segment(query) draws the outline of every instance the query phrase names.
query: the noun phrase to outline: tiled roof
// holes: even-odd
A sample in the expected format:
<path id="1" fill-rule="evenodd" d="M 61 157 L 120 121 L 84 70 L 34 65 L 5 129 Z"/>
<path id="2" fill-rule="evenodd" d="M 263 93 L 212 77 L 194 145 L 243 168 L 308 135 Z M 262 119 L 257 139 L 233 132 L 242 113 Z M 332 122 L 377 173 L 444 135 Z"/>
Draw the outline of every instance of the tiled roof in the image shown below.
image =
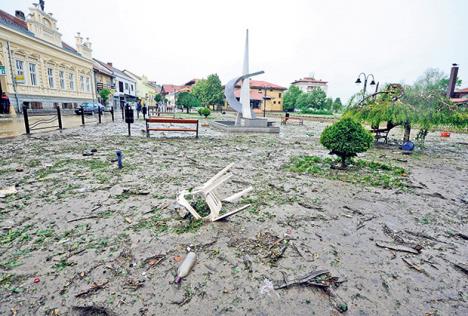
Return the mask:
<path id="1" fill-rule="evenodd" d="M 468 98 L 451 98 L 450 100 L 454 103 L 460 104 L 463 103 L 467 103 L 468 105 Z"/>
<path id="2" fill-rule="evenodd" d="M 30 36 L 34 36 L 34 34 L 28 30 L 27 23 L 21 19 L 9 14 L 6 12 L 2 10 L 0 10 L 0 24 L 2 24 L 15 30 L 23 33 Z"/>
<path id="3" fill-rule="evenodd" d="M 185 87 L 183 86 L 179 86 L 171 84 L 164 84 L 163 83 L 161 92 L 164 93 L 173 93 L 178 91 L 183 88 Z"/>
<path id="4" fill-rule="evenodd" d="M 258 90 L 250 90 L 250 98 L 251 100 L 262 101 L 263 99 L 263 94 L 259 93 Z M 234 93 L 237 98 L 240 98 L 240 89 L 235 89 Z"/>
<path id="5" fill-rule="evenodd" d="M 311 77 L 304 77 L 304 78 L 297 80 L 293 82 L 292 83 L 292 84 L 301 83 L 316 83 L 327 84 L 327 81 L 317 80 Z"/>
<path id="6" fill-rule="evenodd" d="M 79 54 L 78 51 L 71 46 L 66 43 L 62 41 L 62 45 L 63 49 L 70 52 L 75 54 Z"/>
<path id="7" fill-rule="evenodd" d="M 460 93 L 465 94 L 463 93 L 468 93 L 468 86 L 467 88 L 459 89 L 455 90 L 455 93 Z"/>
<path id="8" fill-rule="evenodd" d="M 111 71 L 102 65 L 97 60 L 93 59 L 93 68 L 99 72 L 111 76 L 113 75 L 112 71 Z"/>
<path id="9" fill-rule="evenodd" d="M 250 88 L 257 89 L 263 89 L 267 88 L 270 89 L 283 90 L 287 90 L 287 88 L 269 82 L 263 81 L 254 80 L 250 80 Z M 240 83 L 236 85 L 236 87 L 240 87 Z"/>

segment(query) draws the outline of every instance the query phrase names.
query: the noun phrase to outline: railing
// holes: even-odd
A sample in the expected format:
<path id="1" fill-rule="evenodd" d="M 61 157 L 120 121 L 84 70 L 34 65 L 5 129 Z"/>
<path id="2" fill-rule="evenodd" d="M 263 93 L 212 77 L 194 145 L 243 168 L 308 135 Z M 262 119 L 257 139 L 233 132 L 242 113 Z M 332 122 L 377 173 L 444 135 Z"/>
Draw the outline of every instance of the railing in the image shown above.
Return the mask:
<path id="1" fill-rule="evenodd" d="M 57 114 L 52 117 L 48 119 L 45 119 L 39 120 L 31 125 L 29 123 L 28 108 L 24 105 L 22 109 L 23 110 L 24 122 L 25 124 L 26 134 L 30 135 L 32 130 L 38 130 L 54 128 L 58 127 L 59 130 L 63 130 L 61 113 L 60 107 L 56 107 Z M 37 127 L 42 125 L 51 123 L 56 120 L 57 120 L 58 125 L 47 126 L 41 127 Z"/>

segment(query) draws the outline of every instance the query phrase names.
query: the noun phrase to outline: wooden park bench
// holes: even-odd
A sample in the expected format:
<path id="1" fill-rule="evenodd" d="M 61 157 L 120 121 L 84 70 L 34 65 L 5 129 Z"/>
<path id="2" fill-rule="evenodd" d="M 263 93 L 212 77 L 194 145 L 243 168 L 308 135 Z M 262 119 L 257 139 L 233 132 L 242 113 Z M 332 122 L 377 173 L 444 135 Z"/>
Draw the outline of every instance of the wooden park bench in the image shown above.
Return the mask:
<path id="1" fill-rule="evenodd" d="M 384 139 L 384 143 L 387 144 L 388 140 L 388 135 L 391 129 L 387 128 L 382 129 L 376 128 L 374 128 L 370 130 L 370 132 L 375 134 L 375 136 L 374 136 L 377 143 L 379 140 L 380 139 Z"/>
<path id="2" fill-rule="evenodd" d="M 195 119 L 181 119 L 177 118 L 159 117 L 152 117 L 146 119 L 146 131 L 147 137 L 150 137 L 150 131 L 163 131 L 186 132 L 196 132 L 196 138 L 198 138 L 199 121 Z M 196 128 L 182 127 L 171 127 L 173 126 L 165 127 L 150 127 L 151 123 L 160 124 L 185 124 L 183 125 L 191 124 L 196 125 Z"/>
<path id="3" fill-rule="evenodd" d="M 282 125 L 287 125 L 285 124 L 289 121 L 297 121 L 298 123 L 298 125 L 303 125 L 304 120 L 302 118 L 298 117 L 284 116 L 286 117 L 282 117 L 281 124 Z"/>

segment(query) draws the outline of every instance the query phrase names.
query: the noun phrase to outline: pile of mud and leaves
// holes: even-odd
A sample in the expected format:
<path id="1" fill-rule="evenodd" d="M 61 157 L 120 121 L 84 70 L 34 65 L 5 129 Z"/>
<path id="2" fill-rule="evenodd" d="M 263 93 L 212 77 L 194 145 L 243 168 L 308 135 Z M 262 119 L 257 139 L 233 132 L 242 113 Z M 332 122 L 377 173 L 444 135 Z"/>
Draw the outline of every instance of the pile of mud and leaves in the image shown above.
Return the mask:
<path id="1" fill-rule="evenodd" d="M 0 314 L 5 315 L 230 315 L 325 315 L 343 313 L 354 315 L 468 315 L 467 245 L 468 193 L 468 135 L 453 133 L 449 139 L 440 139 L 437 134 L 428 134 L 424 150 L 418 149 L 411 155 L 402 155 L 397 145 L 376 146 L 358 158 L 348 171 L 330 169 L 333 160 L 319 143 L 319 136 L 327 123 L 306 120 L 304 126 L 284 125 L 279 135 L 245 134 L 224 134 L 208 126 L 201 127 L 199 139 L 176 133 L 146 137 L 136 131 L 145 127 L 141 119 L 133 127 L 133 137 L 126 137 L 126 124 L 115 123 L 0 140 Z M 223 196 L 251 185 L 254 189 L 238 203 L 249 207 L 223 221 L 212 222 L 180 216 L 180 207 L 175 202 L 179 191 L 201 185 L 229 163 L 234 163 L 233 175 L 219 194 Z M 196 264 L 180 284 L 175 282 L 177 271 L 189 251 L 197 254 Z M 119 170 L 116 160 L 117 150 L 123 151 L 123 168 Z M 399 139 L 402 132 L 396 129 L 390 137 Z"/>

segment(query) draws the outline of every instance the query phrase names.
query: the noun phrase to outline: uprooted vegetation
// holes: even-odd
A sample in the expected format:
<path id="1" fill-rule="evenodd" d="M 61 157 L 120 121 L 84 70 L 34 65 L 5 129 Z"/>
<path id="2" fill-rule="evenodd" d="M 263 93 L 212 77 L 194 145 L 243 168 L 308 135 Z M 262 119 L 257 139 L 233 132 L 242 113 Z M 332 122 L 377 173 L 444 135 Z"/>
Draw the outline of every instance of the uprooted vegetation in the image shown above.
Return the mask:
<path id="1" fill-rule="evenodd" d="M 325 158 L 317 156 L 301 156 L 292 158 L 289 165 L 287 165 L 287 170 L 300 173 L 307 173 L 333 180 L 338 180 L 346 182 L 368 186 L 380 187 L 388 189 L 403 189 L 408 187 L 408 173 L 404 168 L 374 161 L 369 161 L 361 159 L 354 159 L 351 164 L 348 170 L 340 170 L 333 167 L 340 162 L 329 157 Z"/>

